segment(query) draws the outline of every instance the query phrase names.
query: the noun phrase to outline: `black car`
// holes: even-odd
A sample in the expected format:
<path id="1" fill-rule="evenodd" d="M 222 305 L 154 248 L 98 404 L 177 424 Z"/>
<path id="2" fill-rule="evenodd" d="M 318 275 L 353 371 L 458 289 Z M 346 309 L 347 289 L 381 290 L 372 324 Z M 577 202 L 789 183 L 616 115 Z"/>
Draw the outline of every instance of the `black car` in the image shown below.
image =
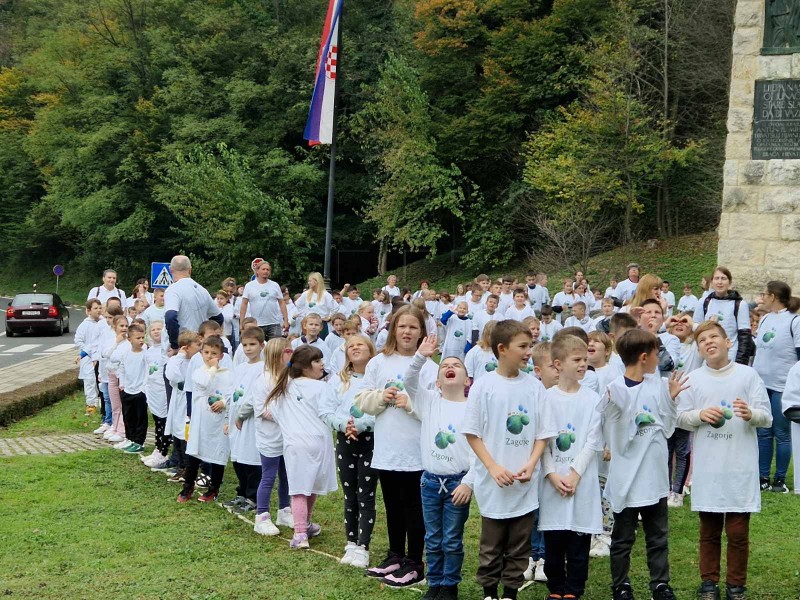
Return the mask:
<path id="1" fill-rule="evenodd" d="M 28 331 L 43 332 L 50 332 L 59 335 L 69 332 L 69 310 L 57 294 L 41 293 L 22 293 L 15 296 L 6 309 L 5 332 L 8 337 Z"/>

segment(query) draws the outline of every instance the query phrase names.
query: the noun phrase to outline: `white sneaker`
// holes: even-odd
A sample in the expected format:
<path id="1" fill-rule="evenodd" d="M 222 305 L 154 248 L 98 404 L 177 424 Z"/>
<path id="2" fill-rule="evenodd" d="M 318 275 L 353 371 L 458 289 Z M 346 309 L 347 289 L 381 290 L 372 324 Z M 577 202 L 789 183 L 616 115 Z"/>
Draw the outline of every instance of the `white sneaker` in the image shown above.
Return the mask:
<path id="1" fill-rule="evenodd" d="M 670 492 L 668 498 L 667 503 L 668 507 L 675 508 L 683 507 L 684 503 L 684 498 L 683 494 L 673 493 L 675 492 Z"/>
<path id="2" fill-rule="evenodd" d="M 149 456 L 147 460 L 143 461 L 144 465 L 148 467 L 152 467 L 158 464 L 163 463 L 167 458 L 157 450 L 153 450 L 155 451 Z"/>
<path id="3" fill-rule="evenodd" d="M 355 547 L 352 553 L 353 555 L 352 562 L 349 564 L 353 567 L 361 569 L 367 569 L 369 566 L 369 562 L 370 558 L 369 551 L 363 546 L 355 546 Z"/>
<path id="4" fill-rule="evenodd" d="M 105 433 L 110 427 L 109 425 L 105 424 L 101 424 L 97 429 L 92 432 L 97 435 L 101 435 Z"/>
<path id="5" fill-rule="evenodd" d="M 269 513 L 265 512 L 255 516 L 255 520 L 254 531 L 258 534 L 268 536 L 272 536 L 279 535 L 280 531 L 279 530 L 272 521 Z"/>
<path id="6" fill-rule="evenodd" d="M 126 439 L 123 439 L 112 447 L 116 448 L 114 449 L 121 449 L 126 447 L 130 445 L 132 442 Z"/>
<path id="7" fill-rule="evenodd" d="M 533 581 L 535 571 L 536 567 L 536 563 L 531 556 L 529 557 L 528 568 L 524 571 L 523 576 L 526 581 Z"/>
<path id="8" fill-rule="evenodd" d="M 293 516 L 291 511 L 291 507 L 287 507 L 282 509 L 279 509 L 276 522 L 276 526 L 282 526 L 294 529 L 294 521 Z"/>
<path id="9" fill-rule="evenodd" d="M 606 557 L 610 555 L 610 549 L 608 545 L 598 536 L 593 536 L 591 544 L 589 556 L 595 558 L 602 557 Z"/>
<path id="10" fill-rule="evenodd" d="M 109 437 L 107 441 L 113 444 L 116 443 L 120 443 L 118 442 L 124 441 L 124 437 L 116 433 Z"/>
<path id="11" fill-rule="evenodd" d="M 140 461 L 144 463 L 151 461 L 154 456 L 156 455 L 157 451 L 155 448 L 151 454 L 146 456 L 144 455 L 140 455 Z"/>
<path id="12" fill-rule="evenodd" d="M 545 560 L 540 558 L 536 563 L 534 578 L 534 582 L 539 582 L 546 583 L 548 580 L 544 570 Z"/>
<path id="13" fill-rule="evenodd" d="M 339 561 L 340 564 L 345 565 L 351 565 L 353 558 L 353 552 L 356 547 L 356 544 L 352 542 L 348 542 L 345 547 L 345 552 L 343 556 Z"/>
<path id="14" fill-rule="evenodd" d="M 108 440 L 113 436 L 116 434 L 110 426 L 103 434 L 102 437 L 104 440 Z"/>

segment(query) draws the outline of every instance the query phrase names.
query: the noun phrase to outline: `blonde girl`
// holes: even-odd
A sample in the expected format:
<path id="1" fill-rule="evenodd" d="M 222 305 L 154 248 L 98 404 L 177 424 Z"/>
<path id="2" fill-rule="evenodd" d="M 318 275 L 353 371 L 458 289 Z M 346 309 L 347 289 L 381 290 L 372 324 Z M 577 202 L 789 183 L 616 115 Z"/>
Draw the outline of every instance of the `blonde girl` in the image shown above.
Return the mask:
<path id="1" fill-rule="evenodd" d="M 378 321 L 378 330 L 384 326 L 386 320 L 391 313 L 392 310 L 391 297 L 386 290 L 379 290 L 377 299 L 372 302 L 374 309 L 374 315 Z"/>
<path id="2" fill-rule="evenodd" d="M 336 432 L 336 443 L 337 465 L 344 495 L 344 512 L 347 543 L 340 563 L 362 569 L 369 567 L 369 546 L 376 516 L 375 503 L 375 492 L 378 480 L 378 473 L 372 466 L 374 443 L 373 434 L 375 419 L 373 415 L 366 415 L 354 406 L 355 396 L 362 387 L 367 364 L 377 353 L 369 338 L 361 334 L 354 334 L 347 339 L 344 346 L 346 361 L 340 372 L 334 374 L 328 383 L 335 395 L 326 397 L 327 402 L 320 405 L 320 418 Z"/>
<path id="3" fill-rule="evenodd" d="M 488 321 L 485 326 L 481 336 L 477 345 L 469 350 L 464 361 L 469 378 L 471 383 L 490 372 L 496 370 L 497 366 L 497 359 L 494 354 L 491 347 L 491 338 L 492 332 L 498 321 Z"/>
<path id="4" fill-rule="evenodd" d="M 256 446 L 261 458 L 262 477 L 257 492 L 256 516 L 254 530 L 258 534 L 271 536 L 280 534 L 277 526 L 294 527 L 291 508 L 286 468 L 283 456 L 283 440 L 279 426 L 273 420 L 266 406 L 266 400 L 275 382 L 291 360 L 293 352 L 287 340 L 281 337 L 270 340 L 266 343 L 264 354 L 264 373 L 253 384 L 253 393 L 248 395 L 248 401 L 252 402 L 255 421 Z M 271 498 L 276 479 L 278 481 L 278 506 L 277 519 L 274 524 L 270 515 Z"/>
<path id="5" fill-rule="evenodd" d="M 633 296 L 628 306 L 623 308 L 620 312 L 631 312 L 631 309 L 641 307 L 645 300 L 651 299 L 655 299 L 659 301 L 665 314 L 667 310 L 667 305 L 666 300 L 661 297 L 662 279 L 656 275 L 652 274 L 645 274 L 639 281 Z"/>
<path id="6" fill-rule="evenodd" d="M 308 289 L 302 293 L 296 302 L 296 306 L 298 314 L 301 319 L 312 313 L 319 315 L 323 322 L 323 328 L 320 336 L 323 340 L 327 337 L 328 329 L 328 323 L 332 314 L 335 312 L 336 308 L 333 298 L 329 292 L 325 289 L 324 281 L 322 275 L 317 272 L 311 272 L 308 277 Z"/>
<path id="7" fill-rule="evenodd" d="M 114 442 L 121 447 L 130 443 L 126 438 L 126 432 L 122 414 L 122 405 L 117 372 L 121 351 L 130 345 L 127 339 L 128 320 L 124 315 L 116 315 L 112 321 L 112 327 L 116 335 L 113 342 L 104 348 L 101 353 L 106 362 L 108 377 L 108 387 L 113 416 L 112 423 L 113 436 L 109 437 L 109 442 Z"/>
<path id="8" fill-rule="evenodd" d="M 267 408 L 278 425 L 283 439 L 283 452 L 286 465 L 294 526 L 294 535 L 290 543 L 291 549 L 308 549 L 309 538 L 319 536 L 322 527 L 312 522 L 313 508 L 318 495 L 324 495 L 337 489 L 333 447 L 329 427 L 319 418 L 320 406 L 336 401 L 331 387 L 321 379 L 324 373 L 324 360 L 322 352 L 318 348 L 304 344 L 295 350 L 291 359 L 283 369 L 267 399 Z"/>
<path id="9" fill-rule="evenodd" d="M 357 315 L 360 321 L 361 332 L 373 340 L 379 328 L 379 321 L 375 316 L 375 310 L 374 303 L 365 301 L 361 303 L 357 310 Z"/>
<path id="10" fill-rule="evenodd" d="M 436 320 L 429 312 L 425 301 L 422 297 L 414 300 L 411 304 L 420 310 L 425 320 L 426 326 L 426 335 L 431 336 L 437 334 L 437 327 Z"/>

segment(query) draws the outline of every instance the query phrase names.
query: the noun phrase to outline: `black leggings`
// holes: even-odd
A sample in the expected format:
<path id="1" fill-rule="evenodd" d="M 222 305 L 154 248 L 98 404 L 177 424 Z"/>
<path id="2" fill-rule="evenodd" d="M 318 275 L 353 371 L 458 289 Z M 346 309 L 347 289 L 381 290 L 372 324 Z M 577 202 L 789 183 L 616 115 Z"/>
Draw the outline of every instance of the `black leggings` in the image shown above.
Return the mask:
<path id="1" fill-rule="evenodd" d="M 386 514 L 389 543 L 389 553 L 402 557 L 406 557 L 413 562 L 421 565 L 424 546 L 425 529 L 422 508 L 420 481 L 423 471 L 408 472 L 380 470 L 379 476 Z M 406 538 L 408 543 L 408 551 L 406 554 Z"/>
<path id="2" fill-rule="evenodd" d="M 155 446 L 162 456 L 167 456 L 171 443 L 171 437 L 165 435 L 166 419 L 153 415 L 155 434 Z"/>
<path id="3" fill-rule="evenodd" d="M 186 454 L 185 459 L 184 486 L 183 490 L 187 495 L 194 489 L 196 480 L 200 470 L 201 462 L 199 458 Z M 225 466 L 209 463 L 203 463 L 209 466 L 209 474 L 211 481 L 208 491 L 219 491 L 221 485 L 223 480 Z"/>
<path id="4" fill-rule="evenodd" d="M 378 481 L 378 472 L 371 466 L 374 444 L 373 433 L 364 431 L 356 440 L 349 440 L 341 431 L 337 435 L 336 449 L 337 453 L 337 466 L 344 495 L 345 525 L 347 541 L 361 545 L 368 549 L 376 517 L 376 502 L 375 493 Z"/>
<path id="5" fill-rule="evenodd" d="M 186 442 L 175 436 L 172 436 L 173 448 L 171 460 L 178 469 L 184 469 L 186 465 L 185 458 Z"/>

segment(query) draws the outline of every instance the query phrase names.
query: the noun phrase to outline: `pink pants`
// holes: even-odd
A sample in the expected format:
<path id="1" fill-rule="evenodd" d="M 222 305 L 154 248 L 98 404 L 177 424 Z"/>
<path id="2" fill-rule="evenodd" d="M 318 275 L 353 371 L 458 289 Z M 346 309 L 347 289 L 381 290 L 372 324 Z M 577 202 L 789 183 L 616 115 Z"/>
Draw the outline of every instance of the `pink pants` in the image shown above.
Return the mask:
<path id="1" fill-rule="evenodd" d="M 307 533 L 308 525 L 311 521 L 314 506 L 317 496 L 315 495 L 306 496 L 302 495 L 293 495 L 291 498 L 291 506 L 294 523 L 294 530 L 296 534 L 303 534 Z"/>
<path id="2" fill-rule="evenodd" d="M 119 386 L 119 378 L 114 374 L 108 373 L 108 389 L 112 411 L 112 429 L 115 434 L 125 437 L 126 433 L 122 415 L 122 407 Z"/>

